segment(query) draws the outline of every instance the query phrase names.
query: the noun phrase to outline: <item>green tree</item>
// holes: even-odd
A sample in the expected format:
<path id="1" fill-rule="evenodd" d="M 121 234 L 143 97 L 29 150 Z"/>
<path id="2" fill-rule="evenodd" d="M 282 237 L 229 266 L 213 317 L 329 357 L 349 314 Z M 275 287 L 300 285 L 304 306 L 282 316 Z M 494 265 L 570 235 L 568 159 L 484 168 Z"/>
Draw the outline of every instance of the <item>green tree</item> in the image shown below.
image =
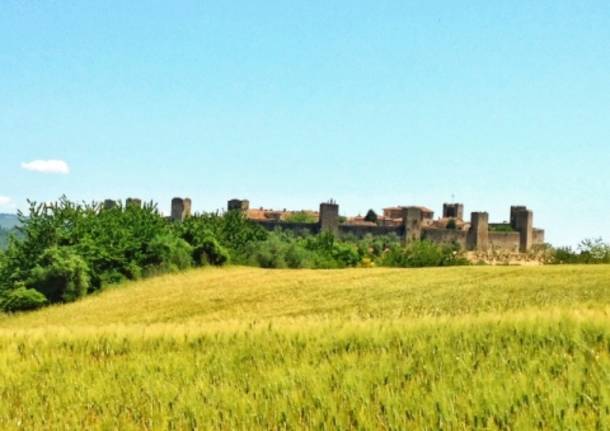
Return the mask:
<path id="1" fill-rule="evenodd" d="M 364 218 L 365 221 L 370 222 L 377 223 L 378 219 L 378 215 L 376 213 L 373 209 L 369 209 L 367 213 Z"/>
<path id="2" fill-rule="evenodd" d="M 286 222 L 299 223 L 317 223 L 319 218 L 312 214 L 305 211 L 299 211 L 297 212 L 293 212 L 286 217 Z"/>
<path id="3" fill-rule="evenodd" d="M 90 286 L 89 268 L 86 262 L 70 247 L 56 247 L 55 246 L 46 250 L 41 256 L 37 264 L 32 270 L 26 285 L 42 293 L 51 302 L 58 302 L 60 301 L 69 302 L 85 295 Z"/>

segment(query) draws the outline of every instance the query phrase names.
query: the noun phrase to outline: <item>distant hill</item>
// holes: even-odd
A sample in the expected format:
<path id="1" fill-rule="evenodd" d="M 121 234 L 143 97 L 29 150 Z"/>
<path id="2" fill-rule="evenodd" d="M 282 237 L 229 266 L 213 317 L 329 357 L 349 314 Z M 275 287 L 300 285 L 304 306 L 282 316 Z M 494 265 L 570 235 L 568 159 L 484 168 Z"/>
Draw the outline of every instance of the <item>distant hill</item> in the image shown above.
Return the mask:
<path id="1" fill-rule="evenodd" d="M 19 220 L 15 214 L 0 214 L 0 250 L 5 249 L 8 243 L 8 239 L 11 233 L 16 233 L 14 228 L 19 224 Z"/>
<path id="2" fill-rule="evenodd" d="M 17 215 L 13 214 L 0 213 L 0 227 L 6 229 L 11 229 L 19 224 L 19 219 L 18 221 Z"/>

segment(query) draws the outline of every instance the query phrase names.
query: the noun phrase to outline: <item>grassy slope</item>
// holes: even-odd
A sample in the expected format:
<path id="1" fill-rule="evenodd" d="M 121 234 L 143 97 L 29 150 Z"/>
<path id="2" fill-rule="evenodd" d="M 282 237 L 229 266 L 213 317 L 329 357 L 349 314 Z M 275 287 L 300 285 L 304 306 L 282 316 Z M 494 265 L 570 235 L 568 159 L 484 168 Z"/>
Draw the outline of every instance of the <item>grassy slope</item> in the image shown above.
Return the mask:
<path id="1" fill-rule="evenodd" d="M 474 267 L 412 270 L 382 269 L 323 271 L 273 271 L 251 268 L 209 269 L 157 278 L 117 287 L 76 303 L 0 320 L 0 427 L 74 427 L 165 428 L 169 426 L 236 429 L 267 428 L 271 426 L 294 428 L 471 428 L 475 426 L 502 428 L 610 427 L 610 266 L 566 266 L 558 267 Z"/>

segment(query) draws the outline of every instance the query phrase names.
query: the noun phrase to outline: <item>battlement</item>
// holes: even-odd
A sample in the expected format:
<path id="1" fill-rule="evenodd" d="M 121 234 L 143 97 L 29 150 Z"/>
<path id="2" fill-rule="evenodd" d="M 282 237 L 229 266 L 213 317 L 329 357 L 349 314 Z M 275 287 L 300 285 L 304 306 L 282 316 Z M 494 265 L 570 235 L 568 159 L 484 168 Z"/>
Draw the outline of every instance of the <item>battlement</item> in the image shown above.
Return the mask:
<path id="1" fill-rule="evenodd" d="M 470 221 L 464 220 L 464 205 L 460 203 L 444 203 L 442 217 L 435 220 L 433 210 L 423 206 L 399 206 L 383 208 L 383 215 L 378 217 L 377 222 L 365 221 L 362 216 L 348 217 L 340 223 L 339 206 L 335 201 L 320 203 L 319 212 L 304 210 L 297 211 L 319 218 L 317 223 L 296 223 L 287 221 L 285 215 L 295 213 L 284 209 L 280 211 L 268 209 L 250 210 L 248 200 L 231 199 L 228 203 L 227 210 L 242 210 L 253 221 L 269 229 L 281 228 L 316 233 L 328 231 L 338 235 L 354 235 L 360 237 L 367 235 L 380 235 L 395 234 L 402 238 L 404 243 L 424 239 L 439 243 L 458 243 L 463 249 L 476 251 L 501 250 L 527 252 L 535 245 L 544 244 L 544 230 L 533 228 L 533 212 L 522 205 L 510 207 L 510 223 L 490 223 L 488 212 L 471 212 Z"/>
<path id="2" fill-rule="evenodd" d="M 434 211 L 424 206 L 403 206 L 387 207 L 383 209 L 383 215 L 376 217 L 376 221 L 364 220 L 363 216 L 347 217 L 339 217 L 339 204 L 333 200 L 321 203 L 318 211 L 306 210 L 291 211 L 286 209 L 278 210 L 260 208 L 251 210 L 249 201 L 245 199 L 232 199 L 227 202 L 227 211 L 240 211 L 250 220 L 270 230 L 277 228 L 310 233 L 330 232 L 336 235 L 352 235 L 358 237 L 369 235 L 397 235 L 406 243 L 423 239 L 438 243 L 449 243 L 458 244 L 462 249 L 477 251 L 497 250 L 526 253 L 535 246 L 544 244 L 545 234 L 543 229 L 535 228 L 533 224 L 533 211 L 522 205 L 511 205 L 509 214 L 510 222 L 490 223 L 488 212 L 472 212 L 469 221 L 464 220 L 464 205 L 460 203 L 443 203 L 442 217 L 434 220 Z M 172 198 L 170 221 L 181 222 L 192 215 L 192 205 L 191 198 Z M 142 207 L 142 201 L 137 198 L 128 198 L 125 203 L 125 207 Z M 102 209 L 108 210 L 116 207 L 120 203 L 109 199 L 102 202 Z M 294 220 L 294 214 L 303 216 Z"/>

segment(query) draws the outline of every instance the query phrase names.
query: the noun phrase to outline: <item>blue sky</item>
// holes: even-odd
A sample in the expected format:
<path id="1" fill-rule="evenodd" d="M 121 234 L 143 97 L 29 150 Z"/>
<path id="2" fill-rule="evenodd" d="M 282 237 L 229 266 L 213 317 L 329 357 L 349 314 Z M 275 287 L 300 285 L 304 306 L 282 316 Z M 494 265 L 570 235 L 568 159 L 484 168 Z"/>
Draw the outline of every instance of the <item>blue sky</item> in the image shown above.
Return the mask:
<path id="1" fill-rule="evenodd" d="M 492 220 L 506 220 L 510 204 L 526 204 L 535 211 L 535 224 L 547 229 L 547 239 L 556 244 L 574 244 L 585 237 L 610 236 L 610 8 L 607 1 L 333 2 L 322 1 L 206 2 L 32 2 L 4 1 L 0 7 L 0 213 L 24 207 L 26 198 L 42 201 L 65 195 L 77 201 L 135 196 L 156 201 L 167 211 L 172 196 L 190 196 L 197 211 L 222 208 L 229 197 L 248 197 L 254 206 L 282 208 L 315 208 L 323 200 L 335 198 L 346 215 L 398 204 L 422 204 L 440 212 L 443 201 L 464 201 L 466 211 L 488 210 Z M 70 173 L 45 173 L 22 167 L 33 160 L 65 161 Z"/>

